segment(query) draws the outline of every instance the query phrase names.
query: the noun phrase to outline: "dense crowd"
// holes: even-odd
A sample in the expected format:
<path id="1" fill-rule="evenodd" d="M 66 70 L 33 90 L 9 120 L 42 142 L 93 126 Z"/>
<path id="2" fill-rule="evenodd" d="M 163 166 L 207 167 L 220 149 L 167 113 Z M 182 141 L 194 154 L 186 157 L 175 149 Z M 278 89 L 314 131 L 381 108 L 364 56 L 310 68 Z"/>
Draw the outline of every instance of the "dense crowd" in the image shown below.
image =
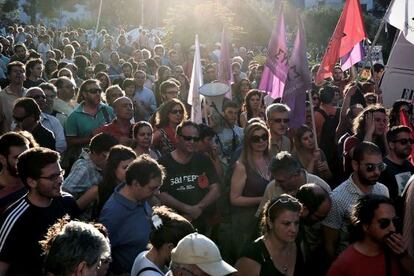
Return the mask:
<path id="1" fill-rule="evenodd" d="M 195 48 L 183 49 L 178 41 L 168 50 L 158 37 L 142 29 L 134 40 L 122 30 L 110 34 L 105 30 L 91 37 L 86 30 L 67 27 L 62 29 L 15 25 L 7 26 L 5 35 L 0 37 L 0 211 L 0 275 L 214 275 L 407 275 L 414 274 L 414 196 L 412 152 L 413 105 L 405 99 L 397 100 L 390 109 L 383 107 L 379 83 L 385 67 L 376 63 L 362 79 L 360 69 L 353 67 L 347 72 L 335 65 L 332 77 L 321 84 L 312 83 L 312 89 L 307 91 L 306 120 L 301 127 L 289 128 L 293 112 L 281 99 L 269 99 L 259 87 L 264 66 L 255 60 L 255 52 L 240 46 L 231 49 L 231 99 L 223 97 L 220 111 L 215 105 L 203 104 L 203 123 L 190 122 L 191 105 L 187 102 Z M 221 46 L 217 44 L 200 48 L 204 83 L 217 83 Z M 318 69 L 316 65 L 309 69 L 314 78 Z"/>

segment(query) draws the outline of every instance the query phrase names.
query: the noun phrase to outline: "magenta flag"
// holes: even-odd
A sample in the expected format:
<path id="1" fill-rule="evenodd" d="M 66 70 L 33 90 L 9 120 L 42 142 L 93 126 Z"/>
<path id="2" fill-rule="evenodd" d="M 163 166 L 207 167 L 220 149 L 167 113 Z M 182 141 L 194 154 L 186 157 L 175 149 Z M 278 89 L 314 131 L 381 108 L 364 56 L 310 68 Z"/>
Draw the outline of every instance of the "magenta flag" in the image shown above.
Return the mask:
<path id="1" fill-rule="evenodd" d="M 218 74 L 218 81 L 226 84 L 230 86 L 232 81 L 232 75 L 231 64 L 229 46 L 227 31 L 227 29 L 224 25 L 223 28 L 221 39 L 221 46 L 219 63 Z M 226 98 L 231 99 L 232 99 L 232 97 L 231 88 L 225 95 Z"/>
<path id="2" fill-rule="evenodd" d="M 274 28 L 271 35 L 271 38 L 268 45 L 268 52 L 265 67 L 259 87 L 259 89 L 267 92 L 273 99 L 277 98 L 282 97 L 286 80 L 287 78 L 289 68 L 288 65 L 288 53 L 286 44 L 286 40 L 285 25 L 282 4 L 279 10 L 279 15 Z"/>
<path id="3" fill-rule="evenodd" d="M 349 53 L 341 58 L 341 69 L 344 71 L 350 68 L 351 68 L 351 66 L 359 62 L 364 59 L 365 53 L 362 44 L 362 42 L 360 42 L 356 44 L 355 45 Z"/>
<path id="4" fill-rule="evenodd" d="M 289 70 L 285 88 L 283 95 L 282 102 L 288 105 L 291 110 L 289 127 L 296 128 L 305 123 L 306 115 L 306 91 L 311 88 L 311 77 L 309 72 L 307 55 L 306 44 L 306 36 L 301 18 L 298 15 L 298 29 L 290 61 L 289 62 Z"/>

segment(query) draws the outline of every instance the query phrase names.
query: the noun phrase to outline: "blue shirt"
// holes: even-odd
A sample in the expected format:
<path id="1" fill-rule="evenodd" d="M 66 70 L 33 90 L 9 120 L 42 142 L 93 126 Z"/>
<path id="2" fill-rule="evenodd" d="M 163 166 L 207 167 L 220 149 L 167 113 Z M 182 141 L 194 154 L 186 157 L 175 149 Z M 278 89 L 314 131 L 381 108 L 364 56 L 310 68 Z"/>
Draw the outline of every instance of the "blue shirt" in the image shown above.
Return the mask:
<path id="1" fill-rule="evenodd" d="M 150 221 L 152 213 L 151 208 L 147 202 L 137 203 L 129 200 L 120 193 L 121 189 L 127 184 L 123 183 L 117 187 L 102 209 L 99 221 L 107 228 L 111 245 L 113 261 L 112 266 L 112 272 L 117 274 L 124 273 L 130 273 L 135 259 L 138 254 L 146 249 L 149 241 L 149 235 L 151 230 Z"/>
<path id="2" fill-rule="evenodd" d="M 140 90 L 136 90 L 133 99 L 140 102 L 146 106 L 149 106 L 150 108 L 149 112 L 145 112 L 144 116 L 145 120 L 148 120 L 153 113 L 154 113 L 157 108 L 156 100 L 153 91 L 147 88 L 148 87 L 144 87 Z"/>

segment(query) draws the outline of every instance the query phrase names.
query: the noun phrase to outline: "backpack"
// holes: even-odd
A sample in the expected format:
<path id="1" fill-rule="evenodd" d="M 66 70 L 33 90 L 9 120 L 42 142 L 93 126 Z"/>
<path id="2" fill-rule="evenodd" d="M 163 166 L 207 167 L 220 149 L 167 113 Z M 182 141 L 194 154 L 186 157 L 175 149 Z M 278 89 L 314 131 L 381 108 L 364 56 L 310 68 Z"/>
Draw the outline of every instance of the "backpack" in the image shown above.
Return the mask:
<path id="1" fill-rule="evenodd" d="M 319 145 L 320 149 L 324 152 L 325 155 L 330 168 L 334 175 L 338 170 L 338 161 L 337 148 L 335 136 L 336 129 L 339 123 L 340 110 L 338 107 L 334 115 L 328 115 L 325 111 L 321 109 L 315 110 L 320 113 L 324 117 L 325 121 L 322 127 L 321 135 Z"/>

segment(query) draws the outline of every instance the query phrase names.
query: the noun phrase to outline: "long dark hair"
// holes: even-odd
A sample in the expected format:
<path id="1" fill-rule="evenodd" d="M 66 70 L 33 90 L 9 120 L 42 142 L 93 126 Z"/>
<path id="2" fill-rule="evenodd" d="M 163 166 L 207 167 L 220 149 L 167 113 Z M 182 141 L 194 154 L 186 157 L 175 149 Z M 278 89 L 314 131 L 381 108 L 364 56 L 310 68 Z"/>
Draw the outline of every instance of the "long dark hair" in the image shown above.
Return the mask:
<path id="1" fill-rule="evenodd" d="M 250 90 L 249 90 L 244 99 L 243 106 L 243 111 L 246 111 L 247 115 L 247 120 L 251 119 L 253 116 L 253 111 L 250 105 L 250 99 L 254 96 L 258 96 L 261 101 L 262 106 L 264 104 L 262 94 L 258 89 L 252 89 Z"/>
<path id="2" fill-rule="evenodd" d="M 109 153 L 108 160 L 103 172 L 103 181 L 99 187 L 98 194 L 99 194 L 98 214 L 110 196 L 113 192 L 115 188 L 119 183 L 117 183 L 115 173 L 118 166 L 120 162 L 131 159 L 135 159 L 137 157 L 135 152 L 131 148 L 120 145 L 115 145 L 117 146 L 112 147 Z"/>
<path id="3" fill-rule="evenodd" d="M 155 115 L 155 127 L 157 128 L 161 128 L 166 126 L 169 124 L 169 120 L 168 116 L 172 109 L 177 105 L 181 106 L 183 110 L 184 114 L 183 115 L 183 121 L 186 120 L 187 116 L 186 109 L 184 105 L 179 99 L 173 98 L 162 104 L 158 109 Z"/>

